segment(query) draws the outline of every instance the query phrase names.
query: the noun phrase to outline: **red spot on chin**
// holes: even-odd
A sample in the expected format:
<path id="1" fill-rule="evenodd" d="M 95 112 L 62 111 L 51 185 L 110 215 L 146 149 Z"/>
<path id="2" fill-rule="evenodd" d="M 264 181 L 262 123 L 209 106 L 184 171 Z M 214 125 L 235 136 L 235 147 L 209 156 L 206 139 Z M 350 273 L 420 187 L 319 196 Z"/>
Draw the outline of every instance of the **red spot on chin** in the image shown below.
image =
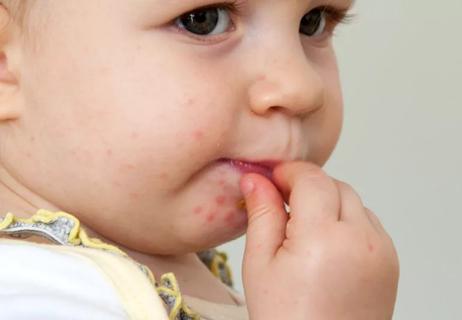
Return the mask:
<path id="1" fill-rule="evenodd" d="M 219 179 L 219 184 L 220 186 L 224 186 L 225 184 L 225 182 L 222 178 L 220 181 Z"/>
<path id="2" fill-rule="evenodd" d="M 194 213 L 197 215 L 201 213 L 203 209 L 201 206 L 199 206 L 194 209 Z"/>
<path id="3" fill-rule="evenodd" d="M 210 212 L 206 217 L 206 219 L 208 222 L 212 222 L 215 218 L 215 214 L 212 212 Z"/>
<path id="4" fill-rule="evenodd" d="M 369 244 L 368 247 L 369 252 L 373 252 L 374 250 L 374 246 L 371 244 Z"/>
<path id="5" fill-rule="evenodd" d="M 222 195 L 221 196 L 217 196 L 215 199 L 216 203 L 219 205 L 223 205 L 225 203 L 226 197 Z"/>

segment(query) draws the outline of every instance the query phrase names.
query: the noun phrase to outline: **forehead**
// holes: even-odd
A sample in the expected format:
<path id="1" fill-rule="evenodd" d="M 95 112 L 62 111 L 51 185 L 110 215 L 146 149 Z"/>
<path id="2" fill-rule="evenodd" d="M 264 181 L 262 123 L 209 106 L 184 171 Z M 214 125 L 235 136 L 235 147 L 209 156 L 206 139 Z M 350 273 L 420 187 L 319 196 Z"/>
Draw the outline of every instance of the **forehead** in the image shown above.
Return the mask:
<path id="1" fill-rule="evenodd" d="M 176 12 L 183 9 L 184 10 L 193 9 L 197 7 L 213 5 L 218 5 L 226 3 L 233 4 L 242 7 L 253 7 L 259 4 L 266 5 L 272 4 L 277 5 L 283 4 L 289 6 L 301 7 L 314 6 L 339 6 L 346 8 L 353 5 L 356 0 L 231 0 L 227 1 L 209 0 L 112 0 L 97 0 L 87 1 L 65 0 L 50 0 L 46 1 L 26 0 L 12 1 L 12 6 L 19 12 L 29 11 L 33 6 L 39 11 L 49 8 L 55 8 L 60 6 L 64 6 L 68 8 L 73 8 L 92 7 L 100 10 L 102 14 L 110 7 L 110 11 L 122 10 L 129 14 L 134 14 L 136 10 L 141 11 L 147 14 L 165 13 L 169 11 Z"/>

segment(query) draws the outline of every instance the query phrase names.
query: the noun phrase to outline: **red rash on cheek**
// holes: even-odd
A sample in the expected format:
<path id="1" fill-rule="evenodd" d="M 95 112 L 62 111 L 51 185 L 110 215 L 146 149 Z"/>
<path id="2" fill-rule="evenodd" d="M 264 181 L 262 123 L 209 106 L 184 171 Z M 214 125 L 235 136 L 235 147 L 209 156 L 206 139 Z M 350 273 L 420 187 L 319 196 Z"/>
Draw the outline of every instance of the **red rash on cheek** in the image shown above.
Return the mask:
<path id="1" fill-rule="evenodd" d="M 224 204 L 226 199 L 226 197 L 222 195 L 218 196 L 215 199 L 216 203 L 220 206 Z"/>
<path id="2" fill-rule="evenodd" d="M 212 211 L 208 213 L 206 217 L 207 222 L 213 222 L 214 219 L 215 221 L 216 214 L 217 213 Z"/>

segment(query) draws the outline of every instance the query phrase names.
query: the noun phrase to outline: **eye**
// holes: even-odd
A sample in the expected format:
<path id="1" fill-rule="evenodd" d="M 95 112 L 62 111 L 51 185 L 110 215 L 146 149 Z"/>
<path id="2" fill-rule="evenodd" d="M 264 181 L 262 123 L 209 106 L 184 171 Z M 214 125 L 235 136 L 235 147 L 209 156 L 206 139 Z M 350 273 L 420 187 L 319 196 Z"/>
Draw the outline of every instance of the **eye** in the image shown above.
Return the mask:
<path id="1" fill-rule="evenodd" d="M 317 8 L 312 10 L 303 17 L 301 21 L 300 28 L 300 32 L 310 37 L 314 37 L 323 34 L 326 28 L 327 23 L 326 19 L 327 19 L 325 11 L 323 8 Z"/>
<path id="2" fill-rule="evenodd" d="M 229 30 L 232 24 L 229 11 L 225 8 L 209 7 L 211 8 L 203 8 L 192 11 L 185 14 L 176 19 L 175 23 L 180 29 L 184 29 L 194 34 L 203 36 L 206 35 L 215 35 L 223 33 Z"/>

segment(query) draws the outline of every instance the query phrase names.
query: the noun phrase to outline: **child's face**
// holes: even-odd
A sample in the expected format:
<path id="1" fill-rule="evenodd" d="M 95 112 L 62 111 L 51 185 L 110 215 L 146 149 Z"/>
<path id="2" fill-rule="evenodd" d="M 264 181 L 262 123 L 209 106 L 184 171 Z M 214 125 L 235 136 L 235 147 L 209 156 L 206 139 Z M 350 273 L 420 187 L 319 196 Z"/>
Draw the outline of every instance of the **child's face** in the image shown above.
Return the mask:
<path id="1" fill-rule="evenodd" d="M 240 16 L 225 10 L 209 10 L 206 22 L 218 17 L 217 35 L 197 36 L 174 28 L 174 19 L 191 10 L 215 3 L 208 0 L 141 0 L 119 1 L 109 0 L 87 1 L 61 0 L 39 4 L 29 19 L 37 19 L 32 37 L 35 44 L 21 54 L 19 70 L 20 115 L 9 129 L 8 142 L 3 144 L 8 167 L 29 188 L 61 209 L 77 215 L 82 221 L 107 237 L 133 248 L 152 253 L 180 253 L 213 246 L 237 237 L 245 231 L 246 213 L 235 204 L 241 199 L 238 182 L 242 174 L 218 159 L 228 158 L 252 161 L 302 159 L 324 164 L 333 150 L 341 129 L 342 101 L 334 52 L 327 36 L 309 36 L 299 33 L 300 20 L 315 7 L 328 5 L 346 9 L 350 4 L 348 0 L 290 1 L 281 0 L 245 1 Z M 191 28 L 208 26 L 198 24 L 205 15 L 197 14 Z"/>

